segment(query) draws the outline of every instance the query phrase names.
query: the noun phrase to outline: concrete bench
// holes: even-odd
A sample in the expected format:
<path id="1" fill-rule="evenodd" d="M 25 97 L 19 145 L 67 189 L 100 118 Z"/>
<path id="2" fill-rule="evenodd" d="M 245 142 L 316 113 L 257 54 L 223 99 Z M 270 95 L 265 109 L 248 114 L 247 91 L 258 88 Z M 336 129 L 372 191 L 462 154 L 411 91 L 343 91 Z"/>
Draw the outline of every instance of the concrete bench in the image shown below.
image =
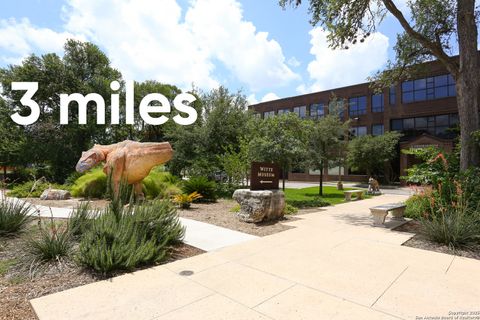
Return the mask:
<path id="1" fill-rule="evenodd" d="M 374 221 L 373 225 L 382 227 L 386 225 L 384 225 L 385 219 L 388 213 L 391 212 L 394 220 L 404 221 L 404 213 L 406 206 L 404 203 L 391 203 L 370 208 L 371 213 L 373 216 Z"/>
<path id="2" fill-rule="evenodd" d="M 352 194 L 356 195 L 358 201 L 359 200 L 363 199 L 364 190 L 347 190 L 349 191 L 344 191 L 345 201 L 350 201 L 351 199 Z"/>

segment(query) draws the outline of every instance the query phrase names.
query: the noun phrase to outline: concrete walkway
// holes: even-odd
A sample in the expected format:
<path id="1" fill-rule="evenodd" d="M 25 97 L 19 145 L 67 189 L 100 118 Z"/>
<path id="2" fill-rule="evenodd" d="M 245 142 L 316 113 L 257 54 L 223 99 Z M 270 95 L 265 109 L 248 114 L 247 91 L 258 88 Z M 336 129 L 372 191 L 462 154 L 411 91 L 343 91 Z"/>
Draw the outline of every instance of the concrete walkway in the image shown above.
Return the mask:
<path id="1" fill-rule="evenodd" d="M 240 232 L 206 223 L 184 218 L 180 218 L 181 223 L 186 229 L 184 242 L 190 245 L 205 251 L 210 251 L 251 240 L 257 238 L 256 236 Z M 63 208 L 49 207 L 38 205 L 32 205 L 32 209 L 31 214 L 35 216 L 59 218 L 65 219 L 69 217 L 73 209 L 69 208 Z M 7 198 L 16 201 L 24 202 L 26 201 L 16 198 Z"/>
<path id="2" fill-rule="evenodd" d="M 41 320 L 52 319 L 160 319 L 200 319 L 276 319 L 281 320 L 310 319 L 314 320 L 333 319 L 420 319 L 436 316 L 448 316 L 450 312 L 480 312 L 480 261 L 401 246 L 411 235 L 392 231 L 387 228 L 372 228 L 368 207 L 405 200 L 406 196 L 384 195 L 361 201 L 346 203 L 303 216 L 298 220 L 287 224 L 297 227 L 280 233 L 212 251 L 201 255 L 35 299 L 30 302 Z M 192 276 L 180 276 L 180 271 L 193 271 Z"/>

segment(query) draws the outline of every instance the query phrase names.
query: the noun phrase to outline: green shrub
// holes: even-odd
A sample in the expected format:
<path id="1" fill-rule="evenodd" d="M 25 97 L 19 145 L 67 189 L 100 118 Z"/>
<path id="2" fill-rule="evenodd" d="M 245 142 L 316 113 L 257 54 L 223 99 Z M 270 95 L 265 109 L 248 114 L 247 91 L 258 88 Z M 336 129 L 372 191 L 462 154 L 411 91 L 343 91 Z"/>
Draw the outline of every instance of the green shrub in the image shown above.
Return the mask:
<path id="1" fill-rule="evenodd" d="M 24 231 L 28 224 L 32 220 L 31 211 L 32 209 L 29 203 L 18 201 L 5 199 L 3 197 L 0 201 L 0 237 L 13 235 Z"/>
<path id="2" fill-rule="evenodd" d="M 69 217 L 69 221 L 68 226 L 70 233 L 73 237 L 78 239 L 80 236 L 84 234 L 87 230 L 91 229 L 92 220 L 101 213 L 97 210 L 92 210 L 91 206 L 89 202 L 83 202 L 76 207 L 71 213 Z"/>
<path id="3" fill-rule="evenodd" d="M 217 197 L 216 192 L 217 187 L 215 181 L 210 181 L 205 177 L 200 176 L 198 177 L 192 177 L 188 180 L 184 181 L 183 184 L 182 189 L 184 193 L 189 194 L 196 192 L 202 195 L 202 198 L 197 200 L 196 202 L 212 202 L 216 201 Z"/>
<path id="4" fill-rule="evenodd" d="M 108 178 L 101 168 L 95 168 L 78 178 L 73 184 L 71 191 L 73 197 L 98 198 L 104 198 L 108 196 L 110 192 L 107 190 Z M 151 199 L 159 197 L 164 198 L 168 198 L 173 195 L 181 193 L 180 188 L 176 185 L 179 183 L 179 179 L 167 172 L 163 172 L 155 167 L 143 181 L 143 186 L 142 190 L 146 198 Z"/>
<path id="5" fill-rule="evenodd" d="M 80 263 L 95 270 L 105 273 L 109 273 L 116 270 L 131 270 L 140 266 L 162 261 L 166 257 L 167 246 L 181 240 L 185 231 L 180 223 L 174 206 L 168 201 L 155 201 L 147 204 L 124 207 L 109 207 L 98 217 L 93 219 L 89 230 L 83 234 L 79 247 L 79 259 Z"/>
<path id="6" fill-rule="evenodd" d="M 240 204 L 236 204 L 235 206 L 230 209 L 230 212 L 235 213 L 240 212 L 241 208 Z"/>
<path id="7" fill-rule="evenodd" d="M 72 196 L 76 197 L 97 198 L 103 198 L 107 191 L 107 177 L 101 168 L 94 168 L 85 174 L 79 177 L 74 183 L 71 188 L 71 192 Z"/>
<path id="8" fill-rule="evenodd" d="M 429 196 L 423 193 L 419 193 L 413 195 L 405 201 L 405 205 L 406 203 L 405 217 L 413 219 L 418 220 L 425 216 L 430 210 L 431 206 L 431 202 Z"/>
<path id="9" fill-rule="evenodd" d="M 311 199 L 293 200 L 287 200 L 287 204 L 297 208 L 303 208 L 320 207 L 327 206 L 331 204 L 319 197 L 316 197 Z"/>
<path id="10" fill-rule="evenodd" d="M 63 257 L 67 257 L 72 251 L 72 243 L 69 231 L 67 226 L 63 225 L 58 226 L 53 220 L 47 224 L 49 225 L 40 227 L 39 237 L 33 236 L 26 241 L 25 250 L 32 260 L 39 262 L 59 261 Z"/>
<path id="11" fill-rule="evenodd" d="M 447 208 L 434 215 L 429 219 L 422 219 L 421 222 L 426 236 L 433 241 L 447 245 L 454 248 L 463 247 L 468 247 L 474 245 L 478 245 L 480 242 L 480 219 L 479 215 L 468 211 L 465 207 L 460 205 L 461 206 L 450 206 Z"/>
<path id="12" fill-rule="evenodd" d="M 297 213 L 298 212 L 298 208 L 292 205 L 287 203 L 283 211 L 285 215 L 293 215 Z"/>
<path id="13" fill-rule="evenodd" d="M 218 198 L 231 199 L 235 190 L 245 188 L 244 186 L 234 184 L 224 183 L 217 183 L 216 194 Z"/>
<path id="14" fill-rule="evenodd" d="M 52 184 L 42 179 L 34 181 L 28 181 L 24 183 L 20 184 L 14 186 L 11 191 L 9 191 L 8 195 L 14 197 L 22 198 L 31 197 L 39 197 L 45 190 L 49 188 L 66 190 L 67 189 L 65 186 L 57 184 Z"/>

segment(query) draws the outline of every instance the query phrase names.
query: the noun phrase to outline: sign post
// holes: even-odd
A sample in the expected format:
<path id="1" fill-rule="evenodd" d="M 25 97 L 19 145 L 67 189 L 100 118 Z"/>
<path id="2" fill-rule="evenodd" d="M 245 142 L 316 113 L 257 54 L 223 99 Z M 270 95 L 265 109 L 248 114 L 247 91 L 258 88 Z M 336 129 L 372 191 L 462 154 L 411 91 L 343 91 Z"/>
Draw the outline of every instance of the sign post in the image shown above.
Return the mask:
<path id="1" fill-rule="evenodd" d="M 279 166 L 273 163 L 259 162 L 252 162 L 251 167 L 250 190 L 275 190 L 279 189 L 279 180 L 280 170 Z"/>

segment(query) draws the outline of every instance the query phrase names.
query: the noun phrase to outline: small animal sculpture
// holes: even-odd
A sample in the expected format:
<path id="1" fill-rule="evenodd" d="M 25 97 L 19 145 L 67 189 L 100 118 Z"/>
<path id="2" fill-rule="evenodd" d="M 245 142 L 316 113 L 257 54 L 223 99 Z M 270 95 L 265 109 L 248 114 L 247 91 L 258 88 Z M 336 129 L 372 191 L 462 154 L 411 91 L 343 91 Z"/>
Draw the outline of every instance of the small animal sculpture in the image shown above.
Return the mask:
<path id="1" fill-rule="evenodd" d="M 142 180 L 149 174 L 151 169 L 156 166 L 165 163 L 171 159 L 173 155 L 173 151 L 169 142 L 155 143 L 142 143 L 130 140 L 126 140 L 115 144 L 107 145 L 96 145 L 88 151 L 82 153 L 82 155 L 76 166 L 76 171 L 82 173 L 105 161 L 103 170 L 107 175 L 111 174 L 114 192 L 118 193 L 121 180 L 125 180 L 128 184 L 133 185 L 137 199 L 144 199 L 144 195 L 142 191 Z"/>
<path id="2" fill-rule="evenodd" d="M 370 177 L 368 181 L 369 185 L 367 193 L 370 194 L 379 194 L 381 193 L 379 188 L 379 184 L 377 180 L 371 177 Z"/>

